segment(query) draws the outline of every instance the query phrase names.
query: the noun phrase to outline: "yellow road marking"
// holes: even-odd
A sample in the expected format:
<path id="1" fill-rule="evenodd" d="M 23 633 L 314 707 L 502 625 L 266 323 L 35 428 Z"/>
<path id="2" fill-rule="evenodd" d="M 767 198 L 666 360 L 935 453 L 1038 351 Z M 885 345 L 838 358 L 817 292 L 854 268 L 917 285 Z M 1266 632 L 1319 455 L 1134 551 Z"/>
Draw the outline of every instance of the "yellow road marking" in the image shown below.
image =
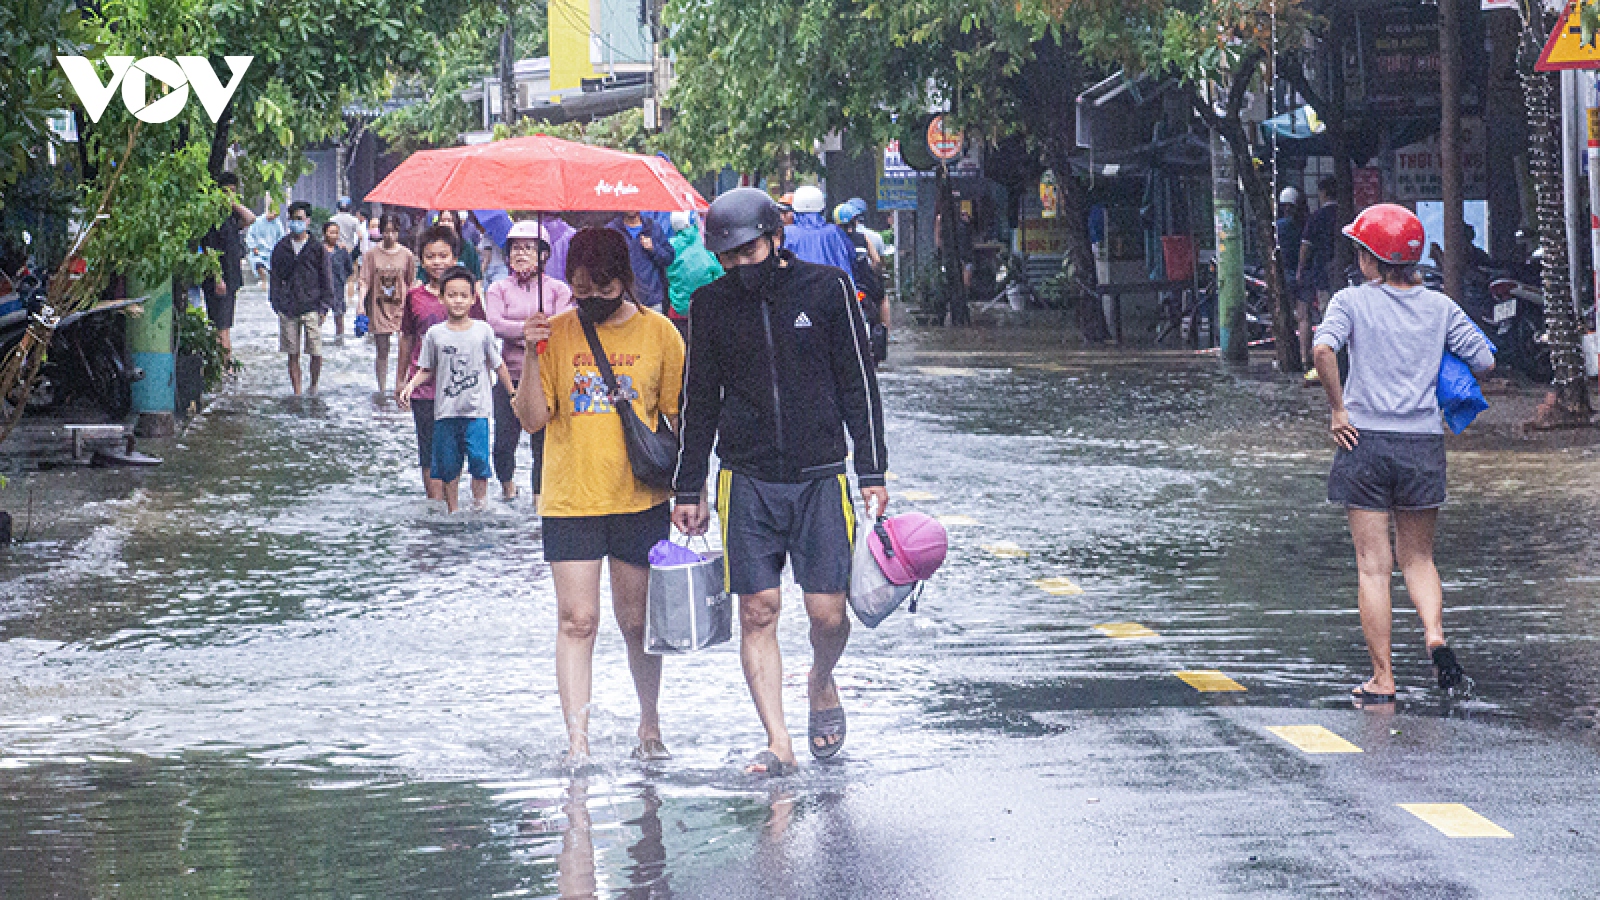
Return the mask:
<path id="1" fill-rule="evenodd" d="M 920 502 L 930 501 L 936 499 L 936 495 L 927 491 L 915 490 L 908 490 L 900 493 L 900 497 L 909 501 Z"/>
<path id="2" fill-rule="evenodd" d="M 938 366 L 920 366 L 916 369 L 922 374 L 932 376 L 955 377 L 967 377 L 979 375 L 977 370 L 971 368 Z"/>
<path id="3" fill-rule="evenodd" d="M 886 481 L 894 481 L 899 480 L 899 475 L 891 471 L 886 471 L 884 474 Z"/>
<path id="4" fill-rule="evenodd" d="M 1195 671 L 1180 671 L 1173 673 L 1179 678 L 1200 692 L 1242 692 L 1248 689 L 1217 670 L 1197 670 Z"/>
<path id="5" fill-rule="evenodd" d="M 970 526 L 975 526 L 979 524 L 977 520 L 964 515 L 946 515 L 938 517 L 938 521 L 943 525 L 947 527 Z"/>
<path id="6" fill-rule="evenodd" d="M 1098 624 L 1095 629 L 1112 638 L 1125 639 L 1143 638 L 1157 636 L 1157 632 L 1141 624 L 1129 622 Z"/>
<path id="7" fill-rule="evenodd" d="M 1456 803 L 1399 803 L 1398 806 L 1435 828 L 1448 837 L 1457 838 L 1485 837 L 1490 838 L 1513 838 L 1513 834 L 1462 804 Z"/>
<path id="8" fill-rule="evenodd" d="M 1268 726 L 1268 730 L 1308 754 L 1339 753 L 1362 753 L 1362 749 L 1322 726 L 1314 725 L 1291 725 L 1289 726 Z"/>
<path id="9" fill-rule="evenodd" d="M 1025 558 L 1029 557 L 1029 552 L 1013 542 L 1007 541 L 1002 541 L 983 545 L 980 548 L 997 558 Z"/>
<path id="10" fill-rule="evenodd" d="M 1084 590 L 1068 578 L 1059 576 L 1035 580 L 1032 584 L 1049 594 L 1060 596 L 1066 596 L 1083 594 Z"/>

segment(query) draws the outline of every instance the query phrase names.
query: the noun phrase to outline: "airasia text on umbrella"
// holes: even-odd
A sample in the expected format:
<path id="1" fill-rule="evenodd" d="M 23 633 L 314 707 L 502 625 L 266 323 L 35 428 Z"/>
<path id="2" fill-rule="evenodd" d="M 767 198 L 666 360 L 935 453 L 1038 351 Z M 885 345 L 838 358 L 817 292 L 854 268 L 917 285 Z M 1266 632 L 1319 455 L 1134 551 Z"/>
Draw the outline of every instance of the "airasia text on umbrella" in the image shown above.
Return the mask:
<path id="1" fill-rule="evenodd" d="M 640 193 L 640 188 L 635 185 L 620 182 L 615 184 L 602 180 L 596 184 L 594 190 L 597 195 L 627 196 Z"/>
<path id="2" fill-rule="evenodd" d="M 208 59 L 196 56 L 179 56 L 174 60 L 163 57 L 106 56 L 104 61 L 111 71 L 110 81 L 102 82 L 93 62 L 82 56 L 57 56 L 57 60 L 93 122 L 98 122 L 120 85 L 124 104 L 135 117 L 146 123 L 162 123 L 175 118 L 186 107 L 191 87 L 212 121 L 216 122 L 233 96 L 253 60 L 252 56 L 224 56 L 231 73 L 231 80 L 226 86 L 222 85 Z M 146 103 L 146 78 L 154 78 L 168 86 L 170 92 Z"/>

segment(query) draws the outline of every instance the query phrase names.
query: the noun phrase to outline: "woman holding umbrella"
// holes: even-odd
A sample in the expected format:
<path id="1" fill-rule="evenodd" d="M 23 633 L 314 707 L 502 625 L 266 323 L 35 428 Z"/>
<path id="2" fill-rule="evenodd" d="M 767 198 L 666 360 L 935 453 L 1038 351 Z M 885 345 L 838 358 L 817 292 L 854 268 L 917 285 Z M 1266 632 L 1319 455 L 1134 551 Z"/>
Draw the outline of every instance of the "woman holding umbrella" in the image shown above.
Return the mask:
<path id="1" fill-rule="evenodd" d="M 524 322 L 536 313 L 551 317 L 573 308 L 572 291 L 566 284 L 544 273 L 551 254 L 550 234 L 542 225 L 533 221 L 520 221 L 513 225 L 507 237 L 507 251 L 511 276 L 491 285 L 485 296 L 485 309 L 488 322 L 503 342 L 502 353 L 514 383 L 521 384 L 525 355 Z M 511 501 L 517 496 L 515 481 L 515 454 L 523 429 L 512 408 L 511 393 L 498 384 L 495 389 L 494 439 L 492 457 L 496 475 L 502 485 L 502 500 Z M 544 434 L 542 430 L 532 435 L 532 466 L 531 485 L 535 510 L 538 504 L 541 487 Z"/>

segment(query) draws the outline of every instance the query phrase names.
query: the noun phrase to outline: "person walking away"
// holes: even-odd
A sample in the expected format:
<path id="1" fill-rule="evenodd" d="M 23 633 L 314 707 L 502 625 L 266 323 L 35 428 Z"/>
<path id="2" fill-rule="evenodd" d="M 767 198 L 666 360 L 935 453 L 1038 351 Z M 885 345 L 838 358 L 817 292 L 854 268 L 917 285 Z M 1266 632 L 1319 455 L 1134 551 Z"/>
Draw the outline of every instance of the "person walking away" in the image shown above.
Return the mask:
<path id="1" fill-rule="evenodd" d="M 1279 264 L 1284 289 L 1295 303 L 1299 303 L 1298 261 L 1304 230 L 1304 220 L 1300 193 L 1295 187 L 1285 187 L 1280 193 L 1278 199 L 1278 213 L 1275 223 L 1275 230 Z M 1309 329 L 1300 329 L 1300 346 L 1301 358 L 1307 368 L 1311 369 L 1311 333 Z"/>
<path id="2" fill-rule="evenodd" d="M 322 365 L 321 323 L 335 302 L 330 268 L 322 242 L 313 240 L 309 234 L 310 204 L 303 200 L 291 204 L 287 235 L 278 242 L 271 255 L 271 285 L 269 301 L 280 320 L 279 350 L 287 354 L 287 365 L 293 394 L 299 396 L 302 392 L 301 353 L 309 355 L 310 391 L 316 393 Z"/>
<path id="3" fill-rule="evenodd" d="M 875 229 L 868 226 L 866 219 L 868 208 L 863 198 L 855 197 L 846 202 L 855 209 L 853 232 L 865 239 L 870 249 L 869 255 L 875 268 L 882 274 L 884 268 L 887 248 L 882 235 Z"/>
<path id="4" fill-rule="evenodd" d="M 868 323 L 874 362 L 880 364 L 886 360 L 890 306 L 881 273 L 881 261 L 864 234 L 856 227 L 859 213 L 853 205 L 846 203 L 837 208 L 836 217 L 843 232 L 851 242 L 854 250 L 851 273 L 856 289 L 856 296 Z"/>
<path id="5" fill-rule="evenodd" d="M 354 204 L 349 196 L 341 196 L 337 203 L 337 211 L 329 220 L 339 226 L 340 240 L 351 256 L 352 262 L 358 262 L 361 247 L 362 221 L 352 212 Z"/>
<path id="6" fill-rule="evenodd" d="M 252 227 L 257 219 L 254 213 L 238 201 L 239 176 L 229 171 L 217 176 L 217 184 L 227 196 L 231 206 L 227 219 L 209 232 L 202 241 L 202 245 L 219 252 L 222 271 L 221 278 L 208 277 L 203 284 L 207 316 L 217 330 L 219 343 L 225 356 L 231 357 L 231 330 L 234 321 L 238 294 L 243 282 L 242 266 L 247 253 L 244 230 Z"/>
<path id="7" fill-rule="evenodd" d="M 286 234 L 284 226 L 279 216 L 279 208 L 275 202 L 269 201 L 265 215 L 256 218 L 247 233 L 247 243 L 249 251 L 250 263 L 258 278 L 258 285 L 262 287 L 270 287 L 270 261 L 273 250 Z"/>
<path id="8" fill-rule="evenodd" d="M 413 275 L 418 266 L 415 255 L 400 243 L 402 231 L 400 222 L 394 213 L 386 213 L 380 220 L 380 242 L 362 257 L 358 288 L 363 310 L 367 316 L 375 347 L 375 373 L 379 394 L 387 393 L 388 360 L 392 336 L 399 331 L 407 295 L 413 284 Z M 397 383 L 404 377 L 401 373 L 405 364 L 397 354 Z"/>
<path id="9" fill-rule="evenodd" d="M 671 241 L 674 259 L 667 269 L 669 303 L 665 310 L 682 337 L 687 340 L 688 315 L 691 297 L 694 291 L 725 274 L 717 258 L 705 248 L 699 229 L 690 212 L 674 212 L 671 219 L 674 232 Z"/>
<path id="10" fill-rule="evenodd" d="M 833 672 L 851 632 L 845 609 L 856 521 L 846 471 L 848 429 L 860 491 L 869 512 L 883 513 L 888 503 L 883 417 L 865 321 L 844 271 L 804 261 L 779 243 L 783 228 L 779 208 L 763 190 L 740 188 L 718 197 L 707 214 L 705 243 L 729 273 L 697 291 L 691 302 L 683 422 L 675 482 L 674 525 L 688 535 L 707 531 L 706 481 L 713 442 L 722 463 L 716 493 L 729 588 L 739 596 L 742 668 L 769 742 L 749 766 L 749 772 L 783 776 L 797 766 L 782 706 L 783 668 L 776 630 L 781 606 L 780 576 L 786 556 L 805 595 L 813 655 L 808 682 L 810 752 L 819 759 L 837 755 L 845 739 L 845 718 Z"/>
<path id="11" fill-rule="evenodd" d="M 671 758 L 662 736 L 658 710 L 662 657 L 645 653 L 644 641 L 649 549 L 669 537 L 669 491 L 644 485 L 633 475 L 618 409 L 595 362 L 583 323 L 590 323 L 612 367 L 618 387 L 644 423 L 678 416 L 684 366 L 683 343 L 667 319 L 638 301 L 627 239 L 612 228 L 586 228 L 572 237 L 567 269 L 577 308 L 553 317 L 536 312 L 525 321 L 524 343 L 531 347 L 548 340 L 547 352 L 525 355 L 523 388 L 515 393 L 515 410 L 529 433 L 546 430 L 544 487 L 540 498 L 544 551 L 553 576 L 559 612 L 556 664 L 561 705 L 569 736 L 569 761 L 587 759 L 593 649 L 600 618 L 601 564 L 608 559 L 614 616 L 623 636 L 640 709 L 635 759 L 657 761 Z"/>
<path id="12" fill-rule="evenodd" d="M 784 228 L 783 247 L 788 250 L 800 261 L 839 268 L 848 276 L 853 267 L 854 249 L 842 232 L 824 218 L 826 200 L 820 188 L 808 185 L 796 189 L 793 204 L 795 223 Z M 853 296 L 854 286 L 852 278 L 851 287 Z M 708 250 L 711 243 L 708 235 Z"/>
<path id="13" fill-rule="evenodd" d="M 1425 240 L 1423 225 L 1409 210 L 1394 204 L 1378 204 L 1363 211 L 1343 232 L 1357 244 L 1359 265 L 1368 282 L 1335 294 L 1316 334 L 1314 361 L 1331 408 L 1331 435 L 1338 447 L 1329 477 L 1328 500 L 1345 506 L 1359 571 L 1358 606 L 1374 675 L 1352 692 L 1358 703 L 1392 703 L 1396 693 L 1391 654 L 1391 577 L 1397 561 L 1423 626 L 1425 644 L 1442 691 L 1462 685 L 1465 673 L 1447 642 L 1442 625 L 1443 593 L 1432 555 L 1438 510 L 1446 502 L 1446 454 L 1437 396 L 1438 373 L 1444 351 L 1460 357 L 1480 377 L 1493 369 L 1493 349 L 1463 311 L 1447 296 L 1421 287 L 1416 270 Z M 1349 389 L 1341 384 L 1336 353 L 1349 348 Z"/>
<path id="14" fill-rule="evenodd" d="M 1328 175 L 1318 182 L 1319 207 L 1308 218 L 1303 229 L 1296 279 L 1301 288 L 1297 308 L 1302 354 L 1308 354 L 1311 348 L 1312 334 L 1319 312 L 1329 302 L 1333 291 L 1343 281 L 1334 272 L 1335 244 L 1339 230 L 1336 181 Z M 1319 376 L 1315 369 L 1309 369 L 1305 376 L 1306 382 L 1315 383 Z"/>
<path id="15" fill-rule="evenodd" d="M 470 317 L 477 302 L 477 283 L 468 270 L 458 265 L 447 270 L 439 279 L 447 320 L 428 328 L 419 350 L 417 371 L 399 394 L 402 408 L 409 404 L 411 392 L 429 381 L 435 383 L 434 418 L 431 477 L 441 483 L 448 513 L 459 511 L 459 481 L 464 459 L 472 478 L 471 491 L 475 509 L 482 509 L 486 503 L 490 466 L 489 415 L 493 402 L 488 378 L 495 378 L 497 389 L 508 389 L 512 378 L 501 356 L 493 331 L 487 323 Z"/>
<path id="16" fill-rule="evenodd" d="M 418 243 L 427 280 L 407 292 L 398 332 L 397 375 L 395 401 L 402 407 L 409 406 L 413 414 L 417 443 L 418 461 L 426 497 L 436 500 L 445 500 L 443 482 L 433 476 L 433 436 L 435 419 L 434 410 L 437 389 L 434 383 L 426 381 L 408 389 L 408 383 L 420 365 L 421 345 L 429 329 L 447 320 L 449 312 L 443 303 L 442 277 L 457 265 L 458 235 L 446 225 L 435 224 L 424 230 Z M 487 319 L 480 300 L 469 309 L 469 316 L 480 320 Z"/>
<path id="17" fill-rule="evenodd" d="M 627 239 L 634 273 L 635 290 L 638 302 L 658 312 L 663 311 L 668 300 L 668 282 L 666 270 L 673 261 L 674 254 L 669 237 L 653 218 L 643 217 L 638 211 L 630 211 L 623 214 L 610 225 Z"/>
<path id="18" fill-rule="evenodd" d="M 342 232 L 338 223 L 331 219 L 322 228 L 324 249 L 327 256 L 334 299 L 331 309 L 335 324 L 337 338 L 342 340 L 344 333 L 344 319 L 347 309 L 348 286 L 354 265 L 351 255 L 341 237 Z"/>
<path id="19" fill-rule="evenodd" d="M 512 407 L 511 396 L 523 382 L 524 360 L 527 353 L 536 351 L 525 346 L 523 337 L 526 320 L 537 313 L 550 319 L 574 307 L 571 290 L 566 284 L 546 275 L 544 269 L 550 256 L 548 234 L 534 221 L 514 223 L 507 239 L 513 275 L 488 287 L 484 307 L 488 323 L 503 341 L 503 355 L 512 380 L 509 385 L 496 387 L 494 393 L 494 433 L 493 462 L 495 473 L 501 484 L 503 500 L 510 501 L 517 497 L 515 481 L 516 451 L 524 430 Z M 532 455 L 531 485 L 533 508 L 537 510 L 540 498 L 545 436 L 542 431 L 531 435 Z"/>

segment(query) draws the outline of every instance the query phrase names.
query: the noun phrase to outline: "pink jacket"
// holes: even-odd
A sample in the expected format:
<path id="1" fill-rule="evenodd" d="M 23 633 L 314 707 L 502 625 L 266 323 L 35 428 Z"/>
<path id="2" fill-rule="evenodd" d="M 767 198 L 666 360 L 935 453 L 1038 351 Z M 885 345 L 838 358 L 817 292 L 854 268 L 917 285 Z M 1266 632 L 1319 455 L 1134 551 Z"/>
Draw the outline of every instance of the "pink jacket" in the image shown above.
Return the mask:
<path id="1" fill-rule="evenodd" d="M 523 334 L 524 321 L 539 310 L 538 284 L 533 282 L 524 290 L 513 276 L 499 280 L 489 287 L 485 297 L 485 310 L 488 322 L 497 336 L 503 339 L 502 356 L 514 380 L 520 381 L 525 353 Z M 541 276 L 543 284 L 543 310 L 550 317 L 575 307 L 569 285 L 548 276 Z"/>

